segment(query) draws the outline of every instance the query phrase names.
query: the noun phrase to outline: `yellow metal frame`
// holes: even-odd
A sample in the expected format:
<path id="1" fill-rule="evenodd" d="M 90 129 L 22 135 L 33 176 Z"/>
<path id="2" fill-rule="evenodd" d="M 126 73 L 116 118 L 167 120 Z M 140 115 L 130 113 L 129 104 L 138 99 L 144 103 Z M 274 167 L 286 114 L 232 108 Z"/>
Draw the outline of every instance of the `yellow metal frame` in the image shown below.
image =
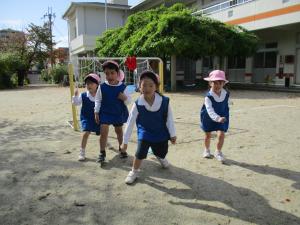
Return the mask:
<path id="1" fill-rule="evenodd" d="M 160 82 L 159 91 L 162 95 L 164 91 L 164 80 L 163 63 L 162 59 L 161 59 L 157 57 L 137 57 L 138 59 L 145 60 L 158 60 L 159 62 L 159 74 Z M 68 66 L 69 78 L 70 89 L 71 99 L 73 95 L 74 97 L 74 68 L 72 64 L 70 63 Z M 79 126 L 77 118 L 77 113 L 76 106 L 72 104 L 72 112 L 73 124 L 73 128 L 75 131 L 79 131 Z M 100 58 L 94 57 L 85 57 L 85 59 L 91 59 L 96 60 L 94 59 L 103 60 L 121 60 L 125 58 L 123 57 L 114 57 L 110 58 L 106 57 L 103 58 L 99 57 Z"/>
<path id="2" fill-rule="evenodd" d="M 69 78 L 70 89 L 71 99 L 73 95 L 74 97 L 74 69 L 72 64 L 69 64 L 68 66 Z M 73 128 L 75 131 L 79 131 L 79 126 L 77 118 L 77 114 L 76 107 L 75 105 L 71 104 L 72 106 L 72 110 L 73 124 Z"/>

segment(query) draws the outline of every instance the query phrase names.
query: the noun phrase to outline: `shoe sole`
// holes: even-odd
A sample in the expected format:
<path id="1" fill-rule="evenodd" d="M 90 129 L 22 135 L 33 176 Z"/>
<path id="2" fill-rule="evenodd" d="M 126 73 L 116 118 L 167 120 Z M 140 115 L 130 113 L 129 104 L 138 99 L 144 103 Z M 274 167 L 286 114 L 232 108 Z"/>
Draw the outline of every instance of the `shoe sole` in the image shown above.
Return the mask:
<path id="1" fill-rule="evenodd" d="M 126 182 L 126 181 L 124 182 L 128 185 L 132 185 L 131 184 L 135 183 L 138 178 L 137 177 L 133 180 L 135 181 L 130 182 Z"/>
<path id="2" fill-rule="evenodd" d="M 123 159 L 128 158 L 128 154 L 124 155 L 126 154 L 121 154 L 120 152 L 119 157 L 119 158 Z"/>

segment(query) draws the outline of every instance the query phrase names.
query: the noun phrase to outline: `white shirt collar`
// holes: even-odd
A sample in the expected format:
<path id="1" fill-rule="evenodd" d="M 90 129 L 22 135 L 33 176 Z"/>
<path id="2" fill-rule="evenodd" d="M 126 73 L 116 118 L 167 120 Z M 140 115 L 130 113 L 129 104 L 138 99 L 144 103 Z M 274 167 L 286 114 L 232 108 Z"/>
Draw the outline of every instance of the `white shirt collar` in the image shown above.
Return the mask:
<path id="1" fill-rule="evenodd" d="M 86 91 L 87 95 L 87 96 L 89 99 L 89 100 L 94 102 L 95 100 L 95 96 L 92 96 L 90 92 L 88 91 Z"/>
<path id="2" fill-rule="evenodd" d="M 145 99 L 143 93 L 138 99 L 138 105 L 142 105 L 145 106 L 148 111 L 158 111 L 160 109 L 162 101 L 162 96 L 157 93 L 155 93 L 155 98 L 153 103 L 151 107 L 148 102 Z"/>
<path id="3" fill-rule="evenodd" d="M 220 96 L 216 94 L 216 93 L 211 90 L 213 89 L 210 89 L 209 93 L 212 95 L 215 101 L 220 102 L 224 101 L 224 100 L 226 96 L 227 91 L 226 90 L 222 88 L 221 91 L 221 92 Z"/>
<path id="4" fill-rule="evenodd" d="M 110 86 L 120 86 L 122 83 L 120 80 L 119 83 L 115 85 L 108 84 L 110 83 L 106 80 L 105 79 L 105 83 Z"/>

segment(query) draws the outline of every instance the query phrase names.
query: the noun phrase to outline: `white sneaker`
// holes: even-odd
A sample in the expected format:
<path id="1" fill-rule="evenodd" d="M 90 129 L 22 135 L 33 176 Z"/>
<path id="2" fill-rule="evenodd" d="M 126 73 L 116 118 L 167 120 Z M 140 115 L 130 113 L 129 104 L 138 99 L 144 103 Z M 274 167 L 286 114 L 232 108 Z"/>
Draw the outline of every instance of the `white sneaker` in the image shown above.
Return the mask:
<path id="1" fill-rule="evenodd" d="M 224 156 L 223 156 L 222 152 L 218 151 L 216 151 L 214 155 L 217 160 L 221 162 L 224 162 L 225 160 Z"/>
<path id="2" fill-rule="evenodd" d="M 130 184 L 135 183 L 133 182 L 137 179 L 138 175 L 138 172 L 136 171 L 131 170 L 127 176 L 125 180 L 125 181 L 126 184 Z"/>
<path id="3" fill-rule="evenodd" d="M 79 158 L 78 156 L 78 161 L 84 161 L 86 159 L 85 156 L 85 150 L 81 149 L 80 148 Z"/>
<path id="4" fill-rule="evenodd" d="M 168 168 L 169 167 L 169 163 L 165 157 L 164 159 L 156 156 L 156 157 L 160 163 L 163 168 Z"/>
<path id="5" fill-rule="evenodd" d="M 210 150 L 206 149 L 205 149 L 203 153 L 203 158 L 210 158 L 211 156 Z"/>

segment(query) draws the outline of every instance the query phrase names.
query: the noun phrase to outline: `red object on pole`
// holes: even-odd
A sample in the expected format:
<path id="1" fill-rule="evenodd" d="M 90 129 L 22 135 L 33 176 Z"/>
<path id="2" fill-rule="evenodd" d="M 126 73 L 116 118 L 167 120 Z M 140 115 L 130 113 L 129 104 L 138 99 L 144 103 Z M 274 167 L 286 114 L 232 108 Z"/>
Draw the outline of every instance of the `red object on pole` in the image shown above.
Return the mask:
<path id="1" fill-rule="evenodd" d="M 130 71 L 134 71 L 137 67 L 136 57 L 134 56 L 129 56 L 128 58 L 127 56 L 125 63 L 127 67 Z"/>

